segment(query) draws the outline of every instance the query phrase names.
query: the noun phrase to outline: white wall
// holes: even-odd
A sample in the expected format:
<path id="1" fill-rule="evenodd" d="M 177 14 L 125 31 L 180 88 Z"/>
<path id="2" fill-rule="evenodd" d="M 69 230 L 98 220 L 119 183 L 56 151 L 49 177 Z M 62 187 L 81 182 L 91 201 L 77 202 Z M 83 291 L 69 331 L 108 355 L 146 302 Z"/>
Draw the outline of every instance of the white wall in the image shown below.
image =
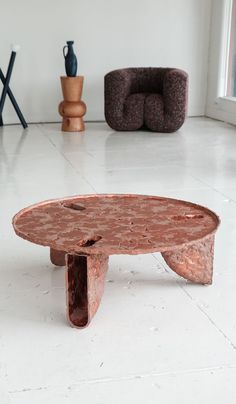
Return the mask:
<path id="1" fill-rule="evenodd" d="M 57 109 L 58 103 L 62 99 L 59 76 L 65 74 L 62 48 L 67 40 L 75 40 L 75 47 L 79 63 L 78 73 L 85 76 L 84 94 L 83 98 L 88 108 L 86 120 L 103 120 L 103 75 L 112 69 L 131 66 L 172 66 L 181 68 L 187 71 L 190 77 L 189 115 L 204 115 L 207 80 L 208 48 L 211 7 L 211 0 L 87 0 L 1 0 L 0 49 L 0 64 L 5 73 L 9 55 L 9 47 L 11 43 L 20 43 L 21 51 L 17 56 L 11 87 L 28 121 L 60 121 Z M 9 101 L 4 111 L 4 122 L 18 122 Z"/>

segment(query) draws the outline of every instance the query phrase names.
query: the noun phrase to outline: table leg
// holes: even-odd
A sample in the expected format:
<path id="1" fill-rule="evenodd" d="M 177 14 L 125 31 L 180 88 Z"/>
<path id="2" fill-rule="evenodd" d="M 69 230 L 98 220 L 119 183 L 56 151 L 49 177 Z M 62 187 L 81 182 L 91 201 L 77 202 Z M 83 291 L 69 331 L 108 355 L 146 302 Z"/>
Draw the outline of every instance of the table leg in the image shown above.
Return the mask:
<path id="1" fill-rule="evenodd" d="M 52 248 L 50 248 L 50 259 L 52 263 L 53 264 L 57 266 L 65 266 L 66 264 L 66 260 L 65 255 L 66 257 L 66 252 L 62 251 L 59 251 Z"/>
<path id="2" fill-rule="evenodd" d="M 179 275 L 195 283 L 206 284 L 212 284 L 213 267 L 214 247 L 214 235 L 207 238 L 203 241 L 199 241 L 192 244 L 192 245 L 171 251 L 163 252 L 162 255 L 164 259 L 171 269 Z"/>
<path id="3" fill-rule="evenodd" d="M 66 282 L 67 302 L 68 318 L 71 325 L 80 328 L 87 326 L 96 312 L 99 306 L 103 293 L 106 273 L 108 268 L 108 261 L 109 257 L 104 255 L 92 255 L 88 256 L 68 254 L 66 259 L 67 263 Z"/>

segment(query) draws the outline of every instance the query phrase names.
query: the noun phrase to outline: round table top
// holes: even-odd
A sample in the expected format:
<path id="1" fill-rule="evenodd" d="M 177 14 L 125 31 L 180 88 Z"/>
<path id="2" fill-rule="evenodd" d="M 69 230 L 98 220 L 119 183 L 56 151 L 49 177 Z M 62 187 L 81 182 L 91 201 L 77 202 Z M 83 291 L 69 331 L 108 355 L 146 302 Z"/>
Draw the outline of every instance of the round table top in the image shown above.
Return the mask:
<path id="1" fill-rule="evenodd" d="M 176 249 L 203 239 L 215 233 L 220 221 L 215 213 L 204 207 L 188 202 L 164 197 L 129 194 L 99 194 L 97 195 L 84 195 L 41 202 L 22 210 L 13 217 L 13 225 L 17 235 L 34 243 L 50 247 L 56 250 L 82 254 L 133 254 L 157 252 L 162 252 Z"/>

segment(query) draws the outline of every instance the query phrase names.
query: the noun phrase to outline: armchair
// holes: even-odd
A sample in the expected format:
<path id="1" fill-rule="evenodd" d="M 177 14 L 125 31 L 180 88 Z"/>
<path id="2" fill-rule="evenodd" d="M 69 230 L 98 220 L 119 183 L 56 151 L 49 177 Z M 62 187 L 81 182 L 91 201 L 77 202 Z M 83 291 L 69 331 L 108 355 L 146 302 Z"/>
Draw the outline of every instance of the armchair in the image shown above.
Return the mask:
<path id="1" fill-rule="evenodd" d="M 153 131 L 160 132 L 173 132 L 179 129 L 184 122 L 186 116 L 187 104 L 188 78 L 187 73 L 179 69 L 169 68 L 153 68 L 128 68 L 115 70 L 105 75 L 105 117 L 108 124 L 112 129 L 123 131 L 132 131 L 145 127 Z"/>

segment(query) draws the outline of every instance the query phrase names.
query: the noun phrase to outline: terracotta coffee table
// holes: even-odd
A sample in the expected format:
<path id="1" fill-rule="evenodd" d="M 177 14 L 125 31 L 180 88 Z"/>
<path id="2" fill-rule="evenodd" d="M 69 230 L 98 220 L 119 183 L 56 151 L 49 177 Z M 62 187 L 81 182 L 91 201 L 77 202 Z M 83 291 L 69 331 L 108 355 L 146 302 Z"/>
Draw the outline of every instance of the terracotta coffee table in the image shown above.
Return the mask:
<path id="1" fill-rule="evenodd" d="M 108 259 L 111 254 L 138 254 L 160 252 L 171 269 L 183 277 L 195 283 L 206 284 L 212 284 L 214 241 L 214 235 L 220 222 L 218 216 L 213 212 L 201 206 L 188 202 L 163 197 L 139 195 L 118 195 L 88 195 L 45 201 L 26 208 L 17 213 L 13 219 L 13 225 L 17 235 L 34 243 L 50 247 L 51 262 L 55 265 L 61 266 L 66 265 L 66 284 L 68 317 L 71 325 L 78 327 L 84 327 L 89 324 L 100 303 L 104 288 L 105 277 L 108 267 Z"/>

